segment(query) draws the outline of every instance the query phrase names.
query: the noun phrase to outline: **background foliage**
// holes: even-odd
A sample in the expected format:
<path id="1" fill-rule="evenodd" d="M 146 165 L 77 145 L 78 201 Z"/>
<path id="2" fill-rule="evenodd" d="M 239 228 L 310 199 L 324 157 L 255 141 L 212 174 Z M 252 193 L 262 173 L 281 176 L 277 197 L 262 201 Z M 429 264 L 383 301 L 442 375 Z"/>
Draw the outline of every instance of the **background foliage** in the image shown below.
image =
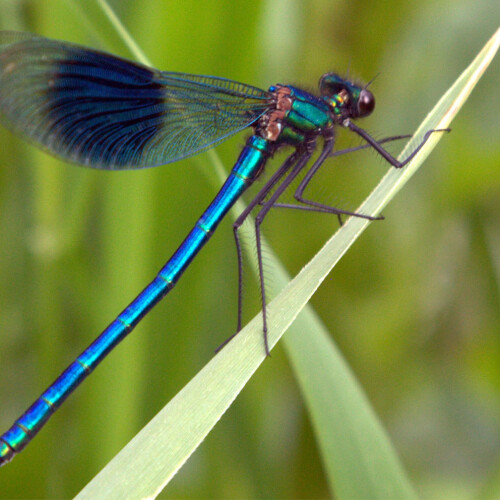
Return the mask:
<path id="1" fill-rule="evenodd" d="M 497 90 L 499 63 L 492 66 L 425 167 L 399 198 L 385 211 L 386 221 L 373 225 L 341 262 L 313 299 L 313 304 L 331 331 L 388 430 L 416 488 L 422 496 L 464 498 L 493 496 L 500 479 L 500 363 L 500 151 Z M 2 369 L 0 423 L 3 431 L 151 278 L 183 238 L 216 191 L 209 164 L 200 169 L 195 159 L 141 172 L 111 173 L 74 168 L 35 150 L 0 129 L 0 357 Z M 497 28 L 491 15 L 495 2 L 470 0 L 372 3 L 329 1 L 207 1 L 189 5 L 179 0 L 120 0 L 111 4 L 157 68 L 223 76 L 265 88 L 273 82 L 290 82 L 314 89 L 322 72 L 347 69 L 365 81 L 380 73 L 371 87 L 377 98 L 377 111 L 362 126 L 379 136 L 411 131 Z M 165 302 L 159 305 L 52 420 L 31 446 L 0 473 L 0 494 L 5 497 L 62 497 L 74 495 L 212 356 L 214 348 L 235 330 L 237 270 L 229 218 Z M 163 493 L 169 497 L 325 497 L 328 491 L 306 412 L 283 352 L 278 345 L 228 413 Z M 130 56 L 94 2 L 0 0 L 0 28 L 30 31 L 99 48 Z M 296 272 L 336 227 L 333 219 L 280 212 L 266 224 L 266 235 L 291 272 Z M 341 206 L 353 208 L 388 167 L 370 154 L 335 160 L 335 171 L 321 183 L 318 194 Z M 245 137 L 240 135 L 217 149 L 229 170 Z M 256 312 L 254 283 L 248 278 L 248 317 Z M 354 145 L 350 136 L 340 136 L 340 144 Z"/>

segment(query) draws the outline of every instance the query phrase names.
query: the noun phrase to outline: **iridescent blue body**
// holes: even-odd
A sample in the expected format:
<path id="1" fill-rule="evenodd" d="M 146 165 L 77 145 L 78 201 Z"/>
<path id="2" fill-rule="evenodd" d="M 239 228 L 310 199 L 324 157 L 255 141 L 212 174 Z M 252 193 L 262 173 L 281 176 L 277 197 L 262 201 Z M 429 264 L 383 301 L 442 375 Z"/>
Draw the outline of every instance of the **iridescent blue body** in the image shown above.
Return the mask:
<path id="1" fill-rule="evenodd" d="M 198 221 L 179 248 L 160 271 L 157 276 L 136 298 L 66 370 L 56 380 L 0 439 L 0 464 L 9 461 L 13 455 L 24 448 L 52 414 L 97 365 L 138 323 L 156 303 L 160 301 L 172 288 L 195 256 L 210 237 L 220 221 L 235 202 L 251 183 L 259 172 L 268 156 L 268 142 L 260 137 L 252 136 L 248 141 L 231 173 L 214 200 Z"/>
<path id="2" fill-rule="evenodd" d="M 135 169 L 166 164 L 203 151 L 239 131 L 251 126 L 253 131 L 223 186 L 177 250 L 153 280 L 116 318 L 84 352 L 73 362 L 0 439 L 0 465 L 4 464 L 25 447 L 59 406 L 105 357 L 173 287 L 234 203 L 262 172 L 268 159 L 279 148 L 289 146 L 293 152 L 271 178 L 234 225 L 239 267 L 241 278 L 241 254 L 237 230 L 252 208 L 262 207 L 257 219 L 256 228 L 262 298 L 265 347 L 268 353 L 264 282 L 260 249 L 260 223 L 272 206 L 286 206 L 277 202 L 279 197 L 301 170 L 308 164 L 319 137 L 323 138 L 323 150 L 306 174 L 295 194 L 296 201 L 310 210 L 372 218 L 319 204 L 304 198 L 303 192 L 313 175 L 332 151 L 334 143 L 334 126 L 339 125 L 350 128 L 364 139 L 395 167 L 402 166 L 365 132 L 353 124 L 352 120 L 370 114 L 374 107 L 374 96 L 366 89 L 329 72 L 320 79 L 320 97 L 292 86 L 274 85 L 267 91 L 221 78 L 160 71 L 94 50 L 29 34 L 4 32 L 0 36 L 0 119 L 8 128 L 49 152 L 66 160 L 97 169 Z M 238 313 L 238 330 L 241 325 L 240 307 Z"/>

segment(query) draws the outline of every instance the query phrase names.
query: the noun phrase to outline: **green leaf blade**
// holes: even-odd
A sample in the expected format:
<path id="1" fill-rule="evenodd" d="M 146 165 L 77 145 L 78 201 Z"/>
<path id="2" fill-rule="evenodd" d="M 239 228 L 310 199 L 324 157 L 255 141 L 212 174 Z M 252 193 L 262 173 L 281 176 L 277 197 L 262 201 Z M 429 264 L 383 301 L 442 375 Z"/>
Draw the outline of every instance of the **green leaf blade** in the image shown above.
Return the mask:
<path id="1" fill-rule="evenodd" d="M 332 490 L 337 498 L 411 498 L 415 496 L 396 454 L 362 391 L 326 333 L 308 307 L 286 336 L 286 345 L 309 409 Z M 261 316 L 257 316 L 216 356 L 194 378 L 103 470 L 80 494 L 77 498 L 143 498 L 156 496 L 185 462 L 220 418 L 264 359 Z M 326 243 L 323 248 L 269 306 L 269 342 L 273 347 L 305 306 L 312 295 L 336 263 L 368 225 L 366 220 L 352 218 Z M 429 129 L 447 127 L 496 53 L 500 42 L 500 30 L 495 35 L 422 123 L 416 135 Z M 440 139 L 441 134 L 434 134 L 419 153 L 403 171 L 391 169 L 358 211 L 376 215 L 408 181 Z M 278 274 L 277 285 L 287 281 L 286 275 L 277 262 Z M 412 140 L 407 147 L 414 147 Z"/>

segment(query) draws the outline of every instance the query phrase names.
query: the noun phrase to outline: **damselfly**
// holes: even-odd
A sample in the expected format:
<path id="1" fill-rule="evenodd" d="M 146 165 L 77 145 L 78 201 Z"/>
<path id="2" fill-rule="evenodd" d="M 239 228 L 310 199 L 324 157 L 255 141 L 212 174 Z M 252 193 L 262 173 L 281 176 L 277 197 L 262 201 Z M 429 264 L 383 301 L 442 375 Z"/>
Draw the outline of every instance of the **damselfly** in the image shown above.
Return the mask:
<path id="1" fill-rule="evenodd" d="M 231 135 L 249 127 L 253 130 L 231 172 L 219 192 L 173 255 L 153 280 L 116 318 L 84 352 L 73 362 L 0 439 L 0 465 L 9 461 L 26 446 L 60 405 L 106 356 L 172 288 L 211 235 L 223 217 L 241 195 L 261 174 L 269 159 L 281 148 L 289 148 L 292 152 L 264 185 L 234 224 L 240 283 L 242 272 L 242 257 L 238 230 L 253 209 L 258 208 L 255 227 L 263 319 L 264 347 L 268 354 L 265 292 L 260 229 L 263 219 L 272 207 L 299 208 L 341 216 L 372 217 L 339 209 L 306 198 L 304 193 L 311 180 L 326 159 L 333 153 L 336 126 L 345 127 L 358 135 L 391 165 L 399 169 L 413 158 L 433 131 L 428 131 L 419 145 L 403 162 L 399 162 L 352 120 L 372 114 L 375 104 L 374 95 L 365 87 L 330 72 L 321 77 L 317 96 L 291 85 L 273 85 L 266 91 L 252 86 L 221 78 L 160 71 L 98 51 L 29 34 L 4 32 L 0 36 L 0 116 L 6 126 L 45 150 L 71 162 L 98 169 L 123 170 L 156 166 L 176 161 L 208 149 Z M 280 202 L 280 196 L 306 167 L 306 172 L 294 194 L 294 204 Z M 319 138 L 322 143 L 321 152 L 310 165 Z M 241 326 L 241 296 L 240 292 L 237 331 Z"/>

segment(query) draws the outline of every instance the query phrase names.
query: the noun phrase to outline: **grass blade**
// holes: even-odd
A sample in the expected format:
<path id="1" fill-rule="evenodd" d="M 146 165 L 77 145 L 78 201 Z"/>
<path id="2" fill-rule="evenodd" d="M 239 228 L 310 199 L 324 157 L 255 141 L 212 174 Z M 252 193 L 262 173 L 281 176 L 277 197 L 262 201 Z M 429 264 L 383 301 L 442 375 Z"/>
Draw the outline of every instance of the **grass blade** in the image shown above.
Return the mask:
<path id="1" fill-rule="evenodd" d="M 362 392 L 331 341 L 310 311 L 305 311 L 286 337 L 286 345 L 310 410 L 332 489 L 339 498 L 381 497 L 412 497 L 413 493 L 391 446 Z M 221 417 L 264 359 L 260 317 L 255 317 L 242 332 L 201 370 L 168 404 L 103 470 L 80 494 L 77 498 L 131 498 L 156 496 L 185 462 Z M 323 248 L 269 306 L 270 346 L 274 345 L 294 321 L 309 299 L 336 263 L 368 225 L 366 220 L 352 218 L 327 242 Z M 429 129 L 447 127 L 465 101 L 499 48 L 500 35 L 498 31 L 425 119 L 405 150 L 410 151 L 418 141 L 418 135 Z M 442 134 L 434 134 L 417 156 L 402 172 L 391 169 L 359 209 L 362 213 L 377 214 L 408 181 L 438 142 Z M 281 268 L 282 279 L 286 282 L 286 275 Z"/>

